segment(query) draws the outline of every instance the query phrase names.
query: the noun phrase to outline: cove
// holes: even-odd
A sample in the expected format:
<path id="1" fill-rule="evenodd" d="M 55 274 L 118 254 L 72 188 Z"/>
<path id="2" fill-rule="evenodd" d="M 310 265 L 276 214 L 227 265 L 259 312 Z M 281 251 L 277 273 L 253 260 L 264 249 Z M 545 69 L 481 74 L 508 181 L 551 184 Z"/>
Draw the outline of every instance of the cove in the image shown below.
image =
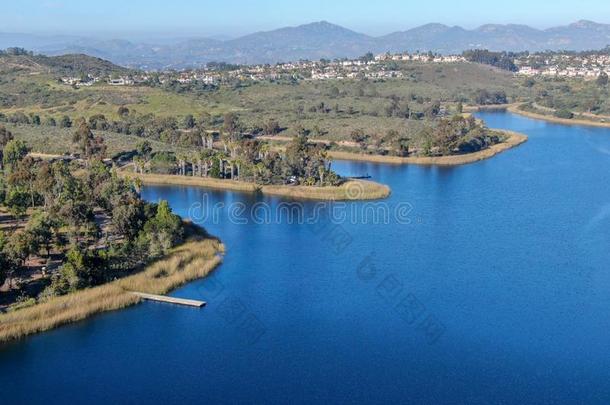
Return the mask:
<path id="1" fill-rule="evenodd" d="M 210 278 L 194 282 L 173 293 L 177 297 L 207 300 L 208 306 L 202 310 L 147 303 L 28 338 L 0 348 L 0 385 L 5 403 L 132 402 L 234 403 L 239 402 L 292 403 L 332 402 L 375 403 L 608 403 L 610 396 L 610 277 L 608 273 L 610 254 L 610 129 L 552 125 L 507 113 L 477 113 L 489 126 L 528 134 L 529 142 L 484 161 L 457 167 L 396 166 L 361 162 L 335 162 L 334 167 L 341 175 L 371 175 L 373 180 L 391 186 L 392 194 L 385 202 L 354 202 L 331 206 L 308 202 L 288 206 L 279 198 L 184 187 L 144 187 L 143 196 L 152 201 L 165 198 L 180 216 L 192 216 L 226 244 L 225 262 Z M 252 219 L 253 209 L 271 213 L 270 217 Z M 347 214 L 344 220 L 337 219 L 336 212 Z"/>

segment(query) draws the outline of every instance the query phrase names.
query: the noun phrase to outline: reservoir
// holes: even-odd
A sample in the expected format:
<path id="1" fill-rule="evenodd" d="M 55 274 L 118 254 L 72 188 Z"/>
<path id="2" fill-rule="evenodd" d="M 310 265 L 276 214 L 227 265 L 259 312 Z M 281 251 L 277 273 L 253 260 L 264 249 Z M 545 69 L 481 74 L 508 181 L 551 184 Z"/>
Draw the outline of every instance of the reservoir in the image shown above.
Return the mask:
<path id="1" fill-rule="evenodd" d="M 528 134 L 529 142 L 486 161 L 458 167 L 397 166 L 359 162 L 334 162 L 333 168 L 344 176 L 368 176 L 392 188 L 392 195 L 385 201 L 340 203 L 290 202 L 272 197 L 184 187 L 145 187 L 143 197 L 149 201 L 168 200 L 176 213 L 193 219 L 226 244 L 227 252 L 222 265 L 212 275 L 173 292 L 172 296 L 207 301 L 203 309 L 149 302 L 40 334 L 0 348 L 0 384 L 4 403 L 164 403 L 168 401 L 188 403 L 310 403 L 314 402 L 367 403 L 609 403 L 610 395 L 610 129 L 555 125 L 506 113 L 479 113 L 489 126 Z"/>

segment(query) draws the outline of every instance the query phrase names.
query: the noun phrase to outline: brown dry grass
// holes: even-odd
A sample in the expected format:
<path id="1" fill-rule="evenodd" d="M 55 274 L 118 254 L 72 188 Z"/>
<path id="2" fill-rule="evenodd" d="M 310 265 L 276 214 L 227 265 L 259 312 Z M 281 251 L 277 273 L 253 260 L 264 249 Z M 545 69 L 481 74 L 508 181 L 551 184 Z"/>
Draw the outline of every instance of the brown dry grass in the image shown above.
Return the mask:
<path id="1" fill-rule="evenodd" d="M 78 321 L 97 313 L 119 309 L 136 303 L 140 300 L 113 283 L 97 287 L 60 297 L 53 298 L 46 302 L 34 306 L 0 315 L 0 341 L 7 341 L 17 339 L 32 334 L 48 330 L 66 324 Z"/>
<path id="2" fill-rule="evenodd" d="M 64 296 L 51 298 L 47 301 L 34 306 L 0 315 L 0 342 L 13 340 L 32 334 L 55 328 L 70 323 L 79 321 L 98 313 L 120 309 L 137 303 L 141 300 L 129 291 L 135 291 L 156 294 L 164 294 L 188 282 L 204 277 L 220 264 L 222 260 L 220 255 L 224 250 L 224 246 L 217 240 L 200 234 L 192 235 L 187 242 L 173 249 L 169 255 L 151 264 L 140 273 L 100 286 L 80 291 Z"/>
<path id="3" fill-rule="evenodd" d="M 263 194 L 282 196 L 299 199 L 342 201 L 374 200 L 387 198 L 391 192 L 390 187 L 376 182 L 359 180 L 350 180 L 337 187 L 283 186 L 263 186 Z"/>
<path id="4" fill-rule="evenodd" d="M 218 241 L 211 239 L 206 239 L 201 241 L 193 241 L 185 243 L 174 250 L 171 255 L 164 259 L 151 264 L 145 271 L 117 281 L 117 285 L 125 290 L 155 294 L 165 294 L 174 289 L 191 281 L 207 276 L 222 260 L 220 254 L 224 248 Z"/>

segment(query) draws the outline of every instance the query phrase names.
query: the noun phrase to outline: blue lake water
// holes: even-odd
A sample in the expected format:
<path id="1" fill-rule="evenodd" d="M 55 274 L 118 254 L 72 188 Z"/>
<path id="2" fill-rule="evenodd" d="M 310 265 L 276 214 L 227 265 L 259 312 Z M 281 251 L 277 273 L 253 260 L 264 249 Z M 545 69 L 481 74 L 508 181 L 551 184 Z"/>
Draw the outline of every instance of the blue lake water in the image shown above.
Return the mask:
<path id="1" fill-rule="evenodd" d="M 344 175 L 368 175 L 392 187 L 392 196 L 382 204 L 358 202 L 331 206 L 308 202 L 288 207 L 281 199 L 181 187 L 146 187 L 142 195 L 149 200 L 167 199 L 179 215 L 192 215 L 228 246 L 224 263 L 210 278 L 187 285 L 173 295 L 209 301 L 203 310 L 148 303 L 38 335 L 0 349 L 0 384 L 3 403 L 131 403 L 135 402 L 234 403 L 238 402 L 291 403 L 333 402 L 366 403 L 610 403 L 610 129 L 559 126 L 503 113 L 480 113 L 489 126 L 527 133 L 529 142 L 484 162 L 452 168 L 337 162 L 333 167 Z"/>

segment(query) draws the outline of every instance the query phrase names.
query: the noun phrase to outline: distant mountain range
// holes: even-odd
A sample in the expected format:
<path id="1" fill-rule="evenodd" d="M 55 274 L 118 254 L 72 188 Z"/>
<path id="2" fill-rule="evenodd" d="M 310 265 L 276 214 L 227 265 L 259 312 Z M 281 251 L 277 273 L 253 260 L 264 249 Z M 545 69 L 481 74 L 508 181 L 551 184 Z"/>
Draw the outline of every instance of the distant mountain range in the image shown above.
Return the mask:
<path id="1" fill-rule="evenodd" d="M 368 36 L 327 22 L 320 22 L 256 33 L 225 41 L 206 38 L 197 38 L 151 43 L 122 40 L 104 40 L 73 36 L 45 36 L 25 34 L 0 33 L 0 48 L 16 46 L 49 55 L 81 53 L 106 59 L 123 66 L 151 69 L 195 67 L 213 61 L 248 64 L 285 62 L 303 59 L 316 60 L 323 58 L 357 57 L 369 52 L 431 51 L 444 54 L 460 53 L 467 49 L 479 48 L 512 51 L 573 50 L 577 51 L 599 49 L 610 45 L 610 25 L 586 21 L 580 21 L 572 24 L 541 30 L 523 25 L 485 25 L 473 30 L 439 24 L 431 24 L 379 37 Z"/>

